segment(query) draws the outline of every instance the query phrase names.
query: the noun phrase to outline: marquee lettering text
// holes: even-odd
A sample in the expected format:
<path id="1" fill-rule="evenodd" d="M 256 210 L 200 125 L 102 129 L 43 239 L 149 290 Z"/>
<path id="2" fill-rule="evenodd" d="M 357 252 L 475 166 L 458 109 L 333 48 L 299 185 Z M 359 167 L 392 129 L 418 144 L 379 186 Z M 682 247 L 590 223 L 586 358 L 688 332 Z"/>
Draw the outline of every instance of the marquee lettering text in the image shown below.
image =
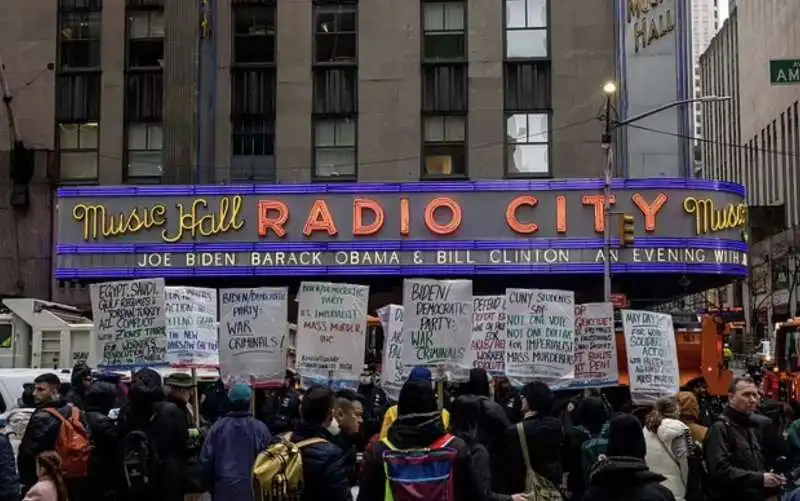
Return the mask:
<path id="1" fill-rule="evenodd" d="M 664 0 L 627 0 L 627 23 L 633 34 L 634 44 L 634 51 L 638 53 L 640 49 L 645 48 L 675 30 L 675 14 L 671 8 L 663 7 Z"/>
<path id="2" fill-rule="evenodd" d="M 700 199 L 693 197 L 687 197 L 683 203 L 683 207 L 686 212 L 695 216 L 696 220 L 696 234 L 699 235 L 740 228 L 744 228 L 747 224 L 747 219 L 748 211 L 747 204 L 743 203 L 736 204 L 730 203 L 720 208 L 716 207 L 713 199 Z"/>

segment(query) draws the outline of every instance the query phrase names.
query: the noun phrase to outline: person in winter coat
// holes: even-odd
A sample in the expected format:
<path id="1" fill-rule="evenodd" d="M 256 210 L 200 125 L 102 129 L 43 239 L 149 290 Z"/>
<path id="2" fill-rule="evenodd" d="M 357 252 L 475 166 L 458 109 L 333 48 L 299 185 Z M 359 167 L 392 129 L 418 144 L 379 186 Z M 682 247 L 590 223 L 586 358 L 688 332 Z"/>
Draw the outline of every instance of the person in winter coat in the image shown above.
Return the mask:
<path id="1" fill-rule="evenodd" d="M 660 398 L 646 418 L 643 432 L 646 445 L 646 463 L 651 472 L 663 475 L 666 479 L 661 483 L 670 490 L 677 501 L 684 501 L 688 482 L 689 469 L 688 458 L 693 446 L 690 429 L 680 419 L 680 410 L 674 397 Z"/>
<path id="2" fill-rule="evenodd" d="M 283 386 L 270 396 L 265 403 L 265 410 L 264 412 L 266 424 L 272 433 L 278 434 L 291 431 L 300 420 L 299 410 L 300 408 L 300 395 L 295 389 L 295 374 L 291 370 L 287 370 L 284 379 Z"/>
<path id="3" fill-rule="evenodd" d="M 758 391 L 752 379 L 748 377 L 736 377 L 729 388 L 728 406 L 724 409 L 720 419 L 709 428 L 705 445 L 705 457 L 708 470 L 709 492 L 713 493 L 715 500 L 762 501 L 769 496 L 777 493 L 777 489 L 786 482 L 785 478 L 766 469 L 755 429 L 755 424 L 751 418 L 758 405 L 759 398 Z"/>
<path id="4" fill-rule="evenodd" d="M 687 425 L 691 433 L 693 440 L 699 444 L 703 444 L 708 430 L 708 428 L 700 423 L 700 408 L 696 397 L 694 393 L 687 391 L 680 391 L 676 397 L 677 403 L 680 410 L 680 418 L 683 423 Z"/>
<path id="5" fill-rule="evenodd" d="M 69 501 L 67 489 L 61 472 L 62 468 L 62 464 L 60 456 L 52 450 L 41 454 L 36 458 L 37 478 L 36 484 L 29 489 L 22 501 Z"/>
<path id="6" fill-rule="evenodd" d="M 210 489 L 212 501 L 253 501 L 253 494 L 251 479 L 252 468 L 258 454 L 265 450 L 272 437 L 266 425 L 252 417 L 250 409 L 253 392 L 248 384 L 236 384 L 231 387 L 227 398 L 231 410 L 228 415 L 218 420 L 211 428 L 203 445 L 200 457 L 205 485 Z"/>
<path id="7" fill-rule="evenodd" d="M 712 410 L 711 400 L 709 396 L 707 383 L 703 377 L 698 377 L 689 382 L 686 386 L 687 391 L 691 392 L 696 398 L 698 405 L 698 413 L 697 422 L 703 426 L 710 427 L 715 420 Z"/>
<path id="8" fill-rule="evenodd" d="M 353 501 L 348 478 L 348 472 L 345 462 L 344 453 L 335 443 L 335 437 L 339 432 L 339 426 L 334 416 L 334 397 L 329 388 L 314 386 L 307 391 L 302 400 L 300 410 L 302 418 L 291 435 L 291 442 L 297 443 L 307 439 L 316 438 L 322 439 L 323 442 L 306 446 L 301 449 L 303 472 L 304 490 L 301 501 Z"/>
<path id="9" fill-rule="evenodd" d="M 464 440 L 470 451 L 473 470 L 475 477 L 479 483 L 481 491 L 488 501 L 527 501 L 523 493 L 508 495 L 496 493 L 492 490 L 490 459 L 489 453 L 485 446 L 478 440 L 480 422 L 483 410 L 482 403 L 478 397 L 469 395 L 456 398 L 451 407 L 451 430 L 454 435 Z"/>
<path id="10" fill-rule="evenodd" d="M 765 467 L 769 470 L 775 469 L 777 465 L 777 459 L 782 456 L 789 456 L 788 442 L 783 439 L 783 434 L 787 426 L 786 417 L 785 405 L 780 402 L 770 400 L 766 400 L 761 405 L 760 409 L 753 413 L 751 418 L 755 424 L 755 431 L 761 445 L 761 449 L 764 460 Z"/>
<path id="11" fill-rule="evenodd" d="M 385 413 L 380 433 L 380 438 L 382 439 L 387 437 L 390 428 L 398 416 L 399 404 L 389 407 Z M 428 384 L 433 390 L 433 381 L 430 369 L 423 367 L 416 367 L 409 373 L 408 381 L 422 381 Z M 445 429 L 449 429 L 449 422 L 450 418 L 449 413 L 446 409 L 441 409 L 441 418 Z"/>
<path id="12" fill-rule="evenodd" d="M 382 417 L 389 401 L 386 394 L 380 386 L 376 384 L 375 377 L 368 374 L 362 374 L 357 391 L 363 397 L 363 425 L 362 436 L 368 439 L 380 431 Z"/>
<path id="13" fill-rule="evenodd" d="M 503 409 L 510 424 L 519 422 L 523 419 L 522 404 L 522 399 L 518 390 L 511 385 L 507 377 L 502 376 L 495 378 L 495 392 L 494 399 Z"/>
<path id="14" fill-rule="evenodd" d="M 100 382 L 91 384 L 84 395 L 85 413 L 91 436 L 93 445 L 87 489 L 89 494 L 88 499 L 92 501 L 113 500 L 117 486 L 117 476 L 121 468 L 119 448 L 119 438 L 116 424 L 108 415 L 111 409 L 115 406 L 116 398 L 116 387 L 110 383 Z"/>
<path id="15" fill-rule="evenodd" d="M 369 455 L 365 455 L 363 472 L 357 501 L 390 501 L 386 496 L 386 475 L 383 454 L 389 448 L 383 440 L 387 440 L 397 449 L 402 450 L 427 448 L 446 435 L 436 397 L 430 382 L 423 379 L 411 379 L 402 386 L 397 407 L 398 416 L 388 431 L 388 437 L 375 444 Z M 447 446 L 457 452 L 453 470 L 455 496 L 453 501 L 486 501 L 477 479 L 473 472 L 469 448 L 461 438 L 454 437 Z"/>
<path id="16" fill-rule="evenodd" d="M 535 472 L 549 480 L 556 485 L 560 485 L 562 480 L 562 448 L 564 440 L 564 434 L 560 420 L 551 416 L 554 398 L 553 393 L 545 383 L 536 381 L 525 385 L 522 390 L 524 419 L 522 423 L 527 441 L 531 467 Z M 506 431 L 505 447 L 504 451 L 505 465 L 499 473 L 500 481 L 498 492 L 512 494 L 525 491 L 526 469 L 516 425 L 512 425 Z"/>
<path id="17" fill-rule="evenodd" d="M 661 484 L 666 477 L 650 471 L 645 462 L 647 449 L 640 421 L 630 414 L 617 414 L 609 423 L 608 447 L 606 457 L 596 463 L 591 473 L 589 485 L 583 496 L 582 501 L 676 501 L 672 492 Z"/>
<path id="18" fill-rule="evenodd" d="M 342 390 L 335 395 L 334 416 L 340 428 L 340 432 L 335 438 L 335 443 L 342 449 L 345 456 L 345 465 L 348 471 L 348 478 L 351 486 L 357 485 L 358 473 L 357 449 L 361 436 L 364 409 L 361 395 L 352 390 Z"/>
<path id="19" fill-rule="evenodd" d="M 154 476 L 153 484 L 147 488 L 147 492 L 140 492 L 124 484 L 119 492 L 118 499 L 125 501 L 139 501 L 143 499 L 159 499 L 159 501 L 182 501 L 184 492 L 181 480 L 183 478 L 189 437 L 188 424 L 184 412 L 171 402 L 166 401 L 161 376 L 154 370 L 147 368 L 138 371 L 133 375 L 128 396 L 128 403 L 120 411 L 118 422 L 119 435 L 123 445 L 132 432 L 141 432 L 146 435 L 158 458 L 157 468 L 150 474 Z"/>
<path id="20" fill-rule="evenodd" d="M 5 435 L 0 433 L 0 501 L 18 501 L 20 496 L 20 485 L 16 467 L 13 449 L 9 440 Z"/>
<path id="21" fill-rule="evenodd" d="M 572 494 L 572 500 L 580 500 L 586 488 L 587 479 L 584 472 L 591 471 L 592 465 L 584 465 L 583 445 L 590 439 L 603 437 L 603 430 L 606 430 L 609 417 L 604 401 L 599 397 L 590 396 L 580 401 L 574 415 L 574 426 L 569 426 L 565 432 L 565 437 L 563 461 L 563 469 L 567 476 L 567 488 Z"/>
<path id="22" fill-rule="evenodd" d="M 71 375 L 71 385 L 70 389 L 65 396 L 65 400 L 82 410 L 85 410 L 84 399 L 88 388 L 92 382 L 92 370 L 84 363 L 78 363 L 73 367 Z"/>

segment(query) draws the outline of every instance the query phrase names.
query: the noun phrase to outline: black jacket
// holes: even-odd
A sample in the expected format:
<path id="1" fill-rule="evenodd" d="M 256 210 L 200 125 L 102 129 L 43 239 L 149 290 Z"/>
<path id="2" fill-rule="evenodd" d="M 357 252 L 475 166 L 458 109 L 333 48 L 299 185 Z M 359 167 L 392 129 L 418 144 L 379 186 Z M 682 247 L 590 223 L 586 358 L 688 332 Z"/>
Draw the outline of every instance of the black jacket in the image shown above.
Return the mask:
<path id="1" fill-rule="evenodd" d="M 561 484 L 562 468 L 561 464 L 564 435 L 561 423 L 558 419 L 549 416 L 541 417 L 533 416 L 526 418 L 523 422 L 531 464 L 534 471 L 557 485 Z M 500 482 L 498 492 L 509 494 L 524 492 L 526 474 L 525 465 L 516 425 L 511 425 L 506 431 L 505 447 L 504 451 L 505 467 L 500 470 Z"/>
<path id="2" fill-rule="evenodd" d="M 270 396 L 265 403 L 265 407 L 264 411 L 265 421 L 270 431 L 274 434 L 278 434 L 291 431 L 299 421 L 299 412 L 300 400 L 299 395 L 294 389 L 283 387 Z"/>
<path id="3" fill-rule="evenodd" d="M 722 417 L 709 428 L 705 441 L 705 457 L 708 470 L 709 491 L 717 495 L 717 499 L 735 499 L 739 501 L 762 501 L 766 494 L 763 484 L 764 463 L 758 439 L 754 429 L 754 423 L 748 415 L 739 412 L 728 406 L 723 412 Z"/>
<path id="4" fill-rule="evenodd" d="M 322 438 L 327 442 L 306 446 L 301 450 L 303 470 L 304 491 L 300 501 L 352 501 L 352 497 L 348 477 L 348 470 L 345 464 L 345 454 L 334 442 L 334 438 L 325 428 L 300 423 L 292 434 L 291 441 L 295 443 L 310 438 Z"/>
<path id="5" fill-rule="evenodd" d="M 70 403 L 82 410 L 85 410 L 85 405 L 84 401 L 85 393 L 84 388 L 79 386 L 72 386 L 71 388 L 64 398 L 66 402 Z"/>
<path id="6" fill-rule="evenodd" d="M 583 501 L 675 501 L 675 497 L 667 488 L 659 483 L 665 480 L 664 476 L 651 472 L 643 461 L 635 458 L 621 457 L 611 457 L 606 460 L 598 462 L 592 472 L 589 485 L 582 498 Z"/>
<path id="7" fill-rule="evenodd" d="M 4 435 L 0 433 L 0 501 L 18 501 L 20 497 L 20 485 L 16 467 L 13 449 L 8 438 Z"/>
<path id="8" fill-rule="evenodd" d="M 358 388 L 358 393 L 364 398 L 363 409 L 363 434 L 368 438 L 375 434 L 380 432 L 383 416 L 388 404 L 388 399 L 384 391 L 379 387 L 373 384 L 361 384 Z"/>
<path id="9" fill-rule="evenodd" d="M 777 458 L 789 455 L 788 442 L 781 437 L 778 428 L 770 417 L 766 415 L 758 413 L 754 413 L 751 418 L 755 425 L 754 430 L 758 438 L 764 460 L 764 466 L 767 471 L 775 468 L 777 464 Z"/>
<path id="10" fill-rule="evenodd" d="M 359 437 L 348 436 L 346 433 L 342 432 L 333 438 L 333 442 L 342 450 L 343 456 L 342 463 L 346 469 L 349 484 L 354 487 L 357 483 L 358 473 L 356 439 Z"/>
<path id="11" fill-rule="evenodd" d="M 17 458 L 20 481 L 25 492 L 37 482 L 36 467 L 36 457 L 42 452 L 54 450 L 62 422 L 45 409 L 56 409 L 65 417 L 71 412 L 67 403 L 63 400 L 55 400 L 39 405 L 36 410 L 31 416 L 19 446 Z"/>
<path id="12" fill-rule="evenodd" d="M 503 409 L 509 422 L 513 424 L 523 420 L 522 403 L 520 393 L 516 388 L 510 386 L 498 391 L 495 395 L 495 400 Z"/>
<path id="13" fill-rule="evenodd" d="M 499 404 L 487 397 L 478 397 L 481 404 L 481 414 L 478 432 L 478 442 L 484 445 L 490 457 L 490 467 L 492 474 L 492 489 L 498 492 L 501 488 L 502 478 L 498 472 L 506 468 L 507 461 L 507 453 L 504 449 L 506 444 L 506 431 L 511 425 L 503 408 Z"/>
<path id="14" fill-rule="evenodd" d="M 86 407 L 85 415 L 92 438 L 93 447 L 89 475 L 90 481 L 87 487 L 89 495 L 88 499 L 97 500 L 108 498 L 117 488 L 121 469 L 119 442 L 116 423 L 107 415 L 116 402 L 116 388 L 111 383 L 95 383 L 87 390 L 84 400 Z"/>
<path id="15" fill-rule="evenodd" d="M 399 419 L 390 427 L 387 438 L 397 448 L 402 450 L 426 448 L 446 434 L 440 418 L 430 419 L 425 417 L 414 419 Z M 447 446 L 457 451 L 453 472 L 455 496 L 454 501 L 486 501 L 480 482 L 474 474 L 470 451 L 466 443 L 461 438 L 454 438 Z M 386 478 L 383 460 L 383 454 L 388 448 L 383 442 L 377 442 L 370 452 L 365 455 L 359 492 L 358 501 L 385 501 Z"/>
<path id="16" fill-rule="evenodd" d="M 492 475 L 490 457 L 488 450 L 479 443 L 475 442 L 469 445 L 471 456 L 471 462 L 473 469 L 473 473 L 480 487 L 480 491 L 487 501 L 511 501 L 511 496 L 494 492 L 492 484 Z"/>
<path id="17" fill-rule="evenodd" d="M 567 476 L 567 490 L 572 493 L 574 499 L 580 499 L 587 488 L 583 466 L 583 452 L 582 447 L 588 440 L 592 438 L 588 430 L 581 426 L 570 426 L 565 431 L 565 438 L 563 450 L 563 460 L 562 465 L 563 471 Z"/>

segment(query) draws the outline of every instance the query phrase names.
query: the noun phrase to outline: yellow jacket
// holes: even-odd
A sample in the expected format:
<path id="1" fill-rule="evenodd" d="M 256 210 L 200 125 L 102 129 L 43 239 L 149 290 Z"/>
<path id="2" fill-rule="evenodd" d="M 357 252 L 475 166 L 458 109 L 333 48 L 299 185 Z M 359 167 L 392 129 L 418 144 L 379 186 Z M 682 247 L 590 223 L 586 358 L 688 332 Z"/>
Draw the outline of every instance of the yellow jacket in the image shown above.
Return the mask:
<path id="1" fill-rule="evenodd" d="M 387 410 L 384 417 L 380 433 L 380 439 L 386 438 L 388 434 L 388 430 L 397 418 L 398 409 L 396 404 Z M 445 429 L 449 429 L 449 420 L 450 418 L 449 413 L 446 409 L 442 409 L 442 419 Z"/>

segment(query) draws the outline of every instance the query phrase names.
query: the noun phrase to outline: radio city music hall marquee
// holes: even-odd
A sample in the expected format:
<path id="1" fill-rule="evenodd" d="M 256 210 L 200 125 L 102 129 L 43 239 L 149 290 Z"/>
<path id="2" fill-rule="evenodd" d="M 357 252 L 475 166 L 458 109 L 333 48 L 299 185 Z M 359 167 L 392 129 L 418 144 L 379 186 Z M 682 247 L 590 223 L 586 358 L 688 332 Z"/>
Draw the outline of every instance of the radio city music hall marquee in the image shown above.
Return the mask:
<path id="1" fill-rule="evenodd" d="M 59 189 L 56 275 L 60 278 L 104 278 L 146 276 L 240 275 L 345 274 L 355 270 L 364 273 L 410 275 L 444 269 L 467 269 L 476 274 L 543 270 L 561 273 L 595 272 L 605 259 L 602 236 L 607 223 L 616 241 L 609 257 L 617 272 L 638 271 L 677 272 L 693 266 L 702 272 L 737 273 L 746 267 L 746 246 L 741 237 L 748 220 L 741 187 L 727 183 L 660 179 L 616 182 L 609 201 L 613 215 L 605 221 L 601 180 L 378 184 L 216 186 L 153 186 L 65 188 Z M 617 248 L 618 214 L 634 215 L 637 238 L 633 247 Z"/>

